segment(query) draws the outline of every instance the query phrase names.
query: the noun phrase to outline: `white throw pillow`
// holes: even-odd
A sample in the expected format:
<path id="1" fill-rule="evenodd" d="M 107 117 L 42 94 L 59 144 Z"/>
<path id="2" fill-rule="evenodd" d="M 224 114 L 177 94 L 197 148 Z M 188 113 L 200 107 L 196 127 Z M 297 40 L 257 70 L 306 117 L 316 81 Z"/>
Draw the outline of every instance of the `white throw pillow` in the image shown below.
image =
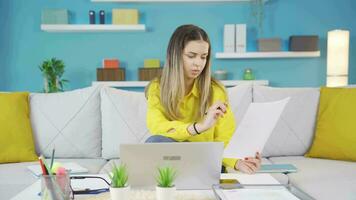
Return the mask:
<path id="1" fill-rule="evenodd" d="M 304 155 L 310 146 L 313 138 L 319 100 L 320 92 L 319 88 L 277 88 L 258 86 L 254 86 L 253 91 L 253 102 L 267 102 L 280 100 L 290 96 L 291 98 L 273 132 L 263 150 L 262 155 L 266 157 L 273 156 L 285 156 Z"/>
<path id="2" fill-rule="evenodd" d="M 234 113 L 235 120 L 236 126 L 237 127 L 241 121 L 247 110 L 252 101 L 252 86 L 250 85 L 238 85 L 233 87 L 227 88 L 227 92 L 232 112 Z"/>
<path id="3" fill-rule="evenodd" d="M 65 158 L 92 158 L 101 156 L 101 123 L 99 87 L 90 87 L 67 92 L 46 94 L 40 93 L 32 93 L 30 96 L 31 116 L 31 120 L 36 148 L 38 153 L 48 157 L 51 156 L 52 149 L 55 147 L 55 156 Z"/>
<path id="4" fill-rule="evenodd" d="M 121 143 L 144 143 L 145 141 L 150 135 L 146 125 L 146 119 L 147 105 L 145 96 L 143 92 L 136 92 L 104 87 L 101 91 L 101 100 L 102 122 L 102 134 L 103 132 L 102 141 L 102 156 L 107 159 L 118 158 L 120 154 L 119 149 Z"/>

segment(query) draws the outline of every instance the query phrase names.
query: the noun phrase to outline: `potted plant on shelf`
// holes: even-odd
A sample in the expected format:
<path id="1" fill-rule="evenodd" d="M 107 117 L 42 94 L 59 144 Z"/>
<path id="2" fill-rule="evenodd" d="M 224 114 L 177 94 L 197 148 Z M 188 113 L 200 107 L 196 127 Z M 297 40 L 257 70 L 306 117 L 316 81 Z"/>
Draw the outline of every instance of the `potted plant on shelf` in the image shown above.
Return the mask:
<path id="1" fill-rule="evenodd" d="M 62 60 L 57 59 L 55 58 L 51 58 L 53 59 L 45 60 L 39 67 L 43 75 L 44 79 L 44 92 L 49 93 L 60 92 L 64 91 L 63 87 L 65 82 L 68 82 L 68 80 L 62 79 L 63 73 L 64 75 L 65 69 L 64 71 L 65 66 Z"/>
<path id="2" fill-rule="evenodd" d="M 156 194 L 157 200 L 172 200 L 175 198 L 175 194 L 176 188 L 174 184 L 174 181 L 176 177 L 176 170 L 171 167 L 160 167 L 162 168 L 158 168 L 158 175 L 156 178 L 157 183 L 156 190 Z"/>
<path id="3" fill-rule="evenodd" d="M 111 200 L 127 200 L 129 197 L 130 187 L 128 184 L 128 175 L 127 171 L 126 166 L 121 164 L 122 165 L 116 166 L 114 163 L 112 170 L 109 174 L 109 177 L 111 181 L 110 190 L 110 192 Z"/>

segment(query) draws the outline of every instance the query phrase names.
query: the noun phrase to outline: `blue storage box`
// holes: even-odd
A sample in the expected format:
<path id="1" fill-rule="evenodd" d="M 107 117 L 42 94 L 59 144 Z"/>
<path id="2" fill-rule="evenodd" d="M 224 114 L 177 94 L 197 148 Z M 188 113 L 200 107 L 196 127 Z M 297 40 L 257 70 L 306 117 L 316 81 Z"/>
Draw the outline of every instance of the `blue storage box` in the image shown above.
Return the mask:
<path id="1" fill-rule="evenodd" d="M 68 24 L 69 22 L 69 13 L 67 9 L 44 9 L 43 11 L 42 9 L 41 22 L 43 24 Z"/>

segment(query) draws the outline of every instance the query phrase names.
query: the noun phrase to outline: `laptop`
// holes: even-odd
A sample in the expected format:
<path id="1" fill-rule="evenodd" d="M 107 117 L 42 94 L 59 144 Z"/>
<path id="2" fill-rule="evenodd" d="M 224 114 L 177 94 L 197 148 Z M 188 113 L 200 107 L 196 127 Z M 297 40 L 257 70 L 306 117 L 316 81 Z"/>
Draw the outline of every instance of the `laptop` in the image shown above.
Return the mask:
<path id="1" fill-rule="evenodd" d="M 174 183 L 178 190 L 198 190 L 211 189 L 212 185 L 219 183 L 222 163 L 222 159 L 224 147 L 222 142 L 178 142 L 176 143 L 156 143 L 134 144 L 120 144 L 120 161 L 127 166 L 129 178 L 128 183 L 134 188 L 154 189 L 157 185 L 156 180 L 158 173 L 157 167 L 170 166 L 177 170 L 177 175 Z"/>

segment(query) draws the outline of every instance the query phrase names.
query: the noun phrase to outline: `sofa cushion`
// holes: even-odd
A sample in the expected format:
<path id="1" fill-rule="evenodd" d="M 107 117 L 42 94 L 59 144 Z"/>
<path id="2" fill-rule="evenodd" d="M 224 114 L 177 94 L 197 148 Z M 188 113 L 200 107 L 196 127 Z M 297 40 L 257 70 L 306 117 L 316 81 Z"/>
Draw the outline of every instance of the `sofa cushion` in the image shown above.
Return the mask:
<path id="1" fill-rule="evenodd" d="M 227 92 L 231 109 L 231 110 L 234 114 L 236 125 L 238 126 L 241 120 L 246 112 L 248 107 L 252 101 L 252 86 L 250 85 L 238 85 L 233 87 L 227 88 Z"/>
<path id="2" fill-rule="evenodd" d="M 295 165 L 299 172 L 288 174 L 289 181 L 294 185 L 314 198 L 320 200 L 336 199 L 351 200 L 356 200 L 356 163 L 354 162 L 341 161 L 322 159 L 306 158 L 302 156 L 290 156 L 286 157 L 273 157 L 269 159 L 276 164 L 282 164 L 289 163 Z"/>
<path id="3" fill-rule="evenodd" d="M 0 93 L 0 108 L 1 112 L 0 117 L 0 163 L 20 162 L 27 161 L 32 161 L 37 159 L 37 156 L 35 152 L 35 148 L 33 140 L 32 131 L 30 121 L 29 93 L 25 92 L 17 92 L 13 93 Z"/>
<path id="4" fill-rule="evenodd" d="M 103 147 L 102 152 L 102 156 L 107 159 L 114 158 L 118 158 L 120 154 L 119 149 L 120 144 L 125 143 L 144 143 L 145 141 L 150 135 L 146 125 L 146 112 L 147 106 L 146 99 L 143 92 L 136 92 L 104 87 L 101 91 L 101 101 L 102 123 L 102 143 Z"/>
<path id="5" fill-rule="evenodd" d="M 263 151 L 262 155 L 267 157 L 272 156 L 297 155 L 303 155 L 308 150 L 313 138 L 319 99 L 319 89 L 315 88 L 273 88 L 269 87 L 255 86 L 253 89 L 253 102 L 264 102 L 280 100 L 287 97 L 291 97 L 276 126 L 267 142 Z"/>
<path id="6" fill-rule="evenodd" d="M 320 100 L 317 124 L 316 131 L 312 146 L 308 153 L 306 155 L 309 157 L 314 157 L 331 159 L 342 160 L 356 161 L 356 125 L 355 121 L 356 105 L 356 88 L 321 88 Z"/>
<path id="7" fill-rule="evenodd" d="M 46 94 L 34 93 L 30 95 L 31 115 L 31 120 L 37 152 L 47 157 L 51 156 L 52 148 L 56 148 L 56 157 L 69 158 L 91 158 L 100 157 L 101 153 L 101 121 L 99 87 L 90 87 L 67 92 Z"/>

